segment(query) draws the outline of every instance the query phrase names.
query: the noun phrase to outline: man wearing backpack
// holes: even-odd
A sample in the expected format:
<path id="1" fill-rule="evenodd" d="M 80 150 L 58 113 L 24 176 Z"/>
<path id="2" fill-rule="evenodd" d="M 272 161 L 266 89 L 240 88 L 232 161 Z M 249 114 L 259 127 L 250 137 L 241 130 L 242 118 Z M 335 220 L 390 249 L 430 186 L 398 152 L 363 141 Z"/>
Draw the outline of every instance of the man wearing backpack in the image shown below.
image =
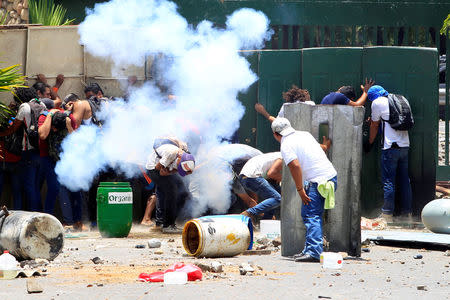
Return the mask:
<path id="1" fill-rule="evenodd" d="M 23 130 L 21 166 L 23 177 L 23 184 L 28 203 L 28 208 L 32 211 L 41 211 L 40 194 L 37 182 L 38 182 L 37 177 L 40 163 L 39 150 L 38 119 L 42 111 L 46 110 L 44 103 L 37 98 L 36 91 L 32 88 L 20 88 L 16 90 L 15 101 L 21 104 L 12 125 L 4 131 L 0 133 L 0 136 L 7 136 L 12 134 L 19 130 Z"/>
<path id="2" fill-rule="evenodd" d="M 403 96 L 390 94 L 382 87 L 378 85 L 373 85 L 368 92 L 368 100 L 372 101 L 371 108 L 371 118 L 369 142 L 372 146 L 381 125 L 382 131 L 382 152 L 381 159 L 382 179 L 384 194 L 384 203 L 381 216 L 389 223 L 393 223 L 393 215 L 395 207 L 395 193 L 396 185 L 400 187 L 401 201 L 401 217 L 408 221 L 412 221 L 412 194 L 408 170 L 408 165 L 409 139 L 408 130 L 413 124 L 412 116 L 408 102 Z M 400 104 L 404 106 L 404 110 L 399 112 L 394 109 Z M 370 147 L 365 146 L 365 151 L 370 150 Z M 397 171 L 398 173 L 398 182 L 396 182 Z"/>

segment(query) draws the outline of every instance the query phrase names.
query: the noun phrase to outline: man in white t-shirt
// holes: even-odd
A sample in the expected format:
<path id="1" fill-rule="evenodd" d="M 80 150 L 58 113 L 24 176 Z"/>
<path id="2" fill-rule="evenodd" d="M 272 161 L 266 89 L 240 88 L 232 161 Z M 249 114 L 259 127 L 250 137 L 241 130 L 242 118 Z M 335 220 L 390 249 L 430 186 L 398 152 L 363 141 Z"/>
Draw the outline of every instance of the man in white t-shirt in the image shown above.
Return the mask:
<path id="1" fill-rule="evenodd" d="M 318 262 L 323 249 L 322 224 L 322 216 L 324 209 L 325 200 L 318 191 L 318 185 L 327 182 L 333 182 L 335 191 L 337 186 L 337 173 L 331 162 L 328 159 L 322 147 L 309 132 L 303 131 L 297 131 L 292 128 L 289 120 L 282 118 L 276 118 L 272 123 L 272 129 L 274 137 L 281 144 L 280 149 L 283 160 L 289 169 L 296 186 L 299 195 L 302 201 L 302 208 L 301 215 L 306 228 L 306 232 L 305 247 L 301 253 L 294 255 L 295 262 Z M 304 187 L 304 182 L 308 183 Z"/>
<path id="2" fill-rule="evenodd" d="M 177 233 L 181 231 L 175 225 L 178 209 L 190 196 L 189 192 L 181 178 L 192 173 L 195 167 L 195 160 L 193 155 L 189 154 L 186 144 L 173 137 L 164 137 L 155 140 L 153 150 L 148 159 L 146 165 L 146 169 L 149 170 L 149 176 L 156 186 L 157 192 L 157 210 L 156 221 L 157 225 L 162 225 L 162 229 L 163 233 Z"/>
<path id="3" fill-rule="evenodd" d="M 315 105 L 315 103 L 311 100 L 309 92 L 305 89 L 301 89 L 294 85 L 287 92 L 283 92 L 283 98 L 285 102 L 281 107 L 277 117 L 284 117 L 284 106 L 293 103 L 298 103 L 300 102 L 311 105 Z M 255 110 L 263 116 L 271 123 L 275 118 L 268 113 L 263 105 L 259 103 L 255 103 Z"/>
<path id="4" fill-rule="evenodd" d="M 388 122 L 384 121 L 389 119 L 389 113 L 388 92 L 382 87 L 378 85 L 373 85 L 368 92 L 368 100 L 372 101 L 371 108 L 371 119 L 369 143 L 373 144 L 379 129 L 380 123 L 382 126 L 382 135 L 383 142 L 381 158 L 382 178 L 384 194 L 384 204 L 382 208 L 382 217 L 388 222 L 392 222 L 395 205 L 395 195 L 396 183 L 399 185 L 401 197 L 401 216 L 410 222 L 412 218 L 412 194 L 408 170 L 409 135 L 407 131 L 396 130 L 392 128 Z M 400 181 L 396 182 L 396 176 Z"/>
<path id="5" fill-rule="evenodd" d="M 258 195 L 258 199 L 263 201 L 241 213 L 242 214 L 251 217 L 264 213 L 264 219 L 272 219 L 275 208 L 280 207 L 281 199 L 279 184 L 281 181 L 282 161 L 280 152 L 273 152 L 256 156 L 247 161 L 240 173 L 240 180 L 244 187 L 249 190 Z M 272 179 L 274 184 L 269 183 L 268 179 Z"/>

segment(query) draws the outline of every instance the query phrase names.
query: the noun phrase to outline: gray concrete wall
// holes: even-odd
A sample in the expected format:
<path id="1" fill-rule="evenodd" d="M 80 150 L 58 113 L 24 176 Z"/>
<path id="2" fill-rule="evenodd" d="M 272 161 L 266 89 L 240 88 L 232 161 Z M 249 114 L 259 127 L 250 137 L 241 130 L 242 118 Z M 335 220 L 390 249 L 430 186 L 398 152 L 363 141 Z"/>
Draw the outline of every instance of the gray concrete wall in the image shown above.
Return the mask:
<path id="1" fill-rule="evenodd" d="M 54 85 L 57 74 L 65 75 L 65 81 L 58 93 L 61 98 L 70 93 L 74 93 L 83 98 L 85 85 L 96 81 L 102 88 L 106 95 L 119 97 L 123 96 L 128 76 L 133 75 L 137 76 L 138 84 L 142 84 L 149 76 L 152 59 L 149 58 L 139 66 L 120 66 L 115 73 L 111 71 L 114 65 L 111 60 L 94 57 L 85 51 L 84 47 L 79 43 L 78 26 L 25 26 L 20 29 L 0 29 L 0 68 L 20 64 L 20 69 L 26 77 L 28 86 L 34 84 L 37 74 L 41 73 L 46 76 L 50 85 Z M 0 102 L 9 103 L 12 99 L 12 94 L 3 91 L 0 95 Z"/>
<path id="2" fill-rule="evenodd" d="M 329 137 L 332 141 L 332 145 L 328 152 L 328 157 L 338 172 L 338 187 L 335 200 L 336 204 L 334 209 L 326 210 L 324 214 L 324 235 L 329 243 L 330 251 L 344 251 L 356 256 L 360 256 L 360 209 L 361 191 L 360 187 L 362 158 L 362 126 L 364 118 L 364 108 L 341 105 L 320 105 L 312 106 L 301 103 L 285 106 L 285 116 L 296 130 L 308 131 L 321 143 L 323 138 L 319 136 L 320 124 L 328 124 Z M 299 252 L 303 249 L 305 238 L 305 229 L 301 216 L 301 200 L 297 192 L 288 168 L 284 167 L 283 172 L 281 214 L 282 256 L 289 256 Z"/>

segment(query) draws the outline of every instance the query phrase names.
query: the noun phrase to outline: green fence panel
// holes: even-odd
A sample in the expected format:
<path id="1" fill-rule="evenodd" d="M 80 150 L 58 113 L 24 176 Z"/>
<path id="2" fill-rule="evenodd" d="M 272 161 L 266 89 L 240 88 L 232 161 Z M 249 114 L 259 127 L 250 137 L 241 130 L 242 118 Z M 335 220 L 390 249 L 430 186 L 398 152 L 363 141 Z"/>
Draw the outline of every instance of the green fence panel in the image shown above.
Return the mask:
<path id="1" fill-rule="evenodd" d="M 363 76 L 375 78 L 377 84 L 382 85 L 387 91 L 404 95 L 410 102 L 416 124 L 410 132 L 410 158 L 409 166 L 410 176 L 413 192 L 413 208 L 415 213 L 419 213 L 425 204 L 435 198 L 437 127 L 438 123 L 438 91 L 437 54 L 436 49 L 424 48 L 376 47 L 363 49 Z M 364 203 L 377 202 L 381 199 L 370 199 L 379 196 L 374 190 L 379 188 L 379 171 L 368 174 L 365 169 L 362 177 L 368 180 L 363 188 Z M 377 158 L 379 162 L 379 151 L 377 151 Z M 367 184 L 374 183 L 373 188 Z M 372 166 L 365 166 L 369 170 Z"/>
<path id="2" fill-rule="evenodd" d="M 357 90 L 357 95 L 359 92 L 359 87 L 361 83 L 361 70 L 362 48 L 311 48 L 302 50 L 302 88 L 306 89 L 310 92 L 311 98 L 315 103 L 319 104 L 324 96 L 344 85 L 353 85 Z"/>
<path id="3" fill-rule="evenodd" d="M 281 50 L 279 51 L 261 51 L 259 57 L 259 61 L 258 101 L 265 106 L 266 110 L 273 116 L 277 116 L 280 108 L 283 103 L 282 93 L 290 88 L 294 84 L 301 87 L 301 50 Z M 271 131 L 270 124 L 265 118 L 258 114 L 257 117 L 257 123 L 256 142 L 257 148 L 264 152 L 278 151 L 280 145 L 274 139 Z"/>
<path id="4" fill-rule="evenodd" d="M 245 113 L 243 117 L 240 122 L 240 126 L 238 134 L 240 143 L 244 143 L 253 147 L 256 147 L 256 114 L 254 106 L 257 101 L 258 89 L 258 82 L 254 82 L 245 92 L 238 94 L 238 99 L 241 101 L 245 108 Z M 250 65 L 251 70 L 256 74 L 258 74 L 259 51 L 246 51 L 241 54 L 245 55 Z"/>

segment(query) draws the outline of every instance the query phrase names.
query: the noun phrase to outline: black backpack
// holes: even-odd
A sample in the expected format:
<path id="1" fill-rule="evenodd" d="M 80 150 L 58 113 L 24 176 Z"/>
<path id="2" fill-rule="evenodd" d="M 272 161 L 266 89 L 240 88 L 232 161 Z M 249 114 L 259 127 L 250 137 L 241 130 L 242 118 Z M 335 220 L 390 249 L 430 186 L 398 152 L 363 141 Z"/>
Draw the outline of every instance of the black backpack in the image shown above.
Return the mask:
<path id="1" fill-rule="evenodd" d="M 388 98 L 389 108 L 389 119 L 384 121 L 388 122 L 393 129 L 398 130 L 405 131 L 410 129 L 414 126 L 414 121 L 410 105 L 408 101 L 404 96 L 396 94 L 389 94 L 387 98 Z"/>
<path id="2" fill-rule="evenodd" d="M 39 117 L 44 110 L 46 110 L 45 106 L 41 104 L 42 103 L 38 100 L 34 99 L 27 102 L 30 107 L 30 124 L 27 124 L 26 132 L 28 140 L 31 146 L 32 146 L 36 149 L 39 149 L 39 142 L 38 123 Z"/>

